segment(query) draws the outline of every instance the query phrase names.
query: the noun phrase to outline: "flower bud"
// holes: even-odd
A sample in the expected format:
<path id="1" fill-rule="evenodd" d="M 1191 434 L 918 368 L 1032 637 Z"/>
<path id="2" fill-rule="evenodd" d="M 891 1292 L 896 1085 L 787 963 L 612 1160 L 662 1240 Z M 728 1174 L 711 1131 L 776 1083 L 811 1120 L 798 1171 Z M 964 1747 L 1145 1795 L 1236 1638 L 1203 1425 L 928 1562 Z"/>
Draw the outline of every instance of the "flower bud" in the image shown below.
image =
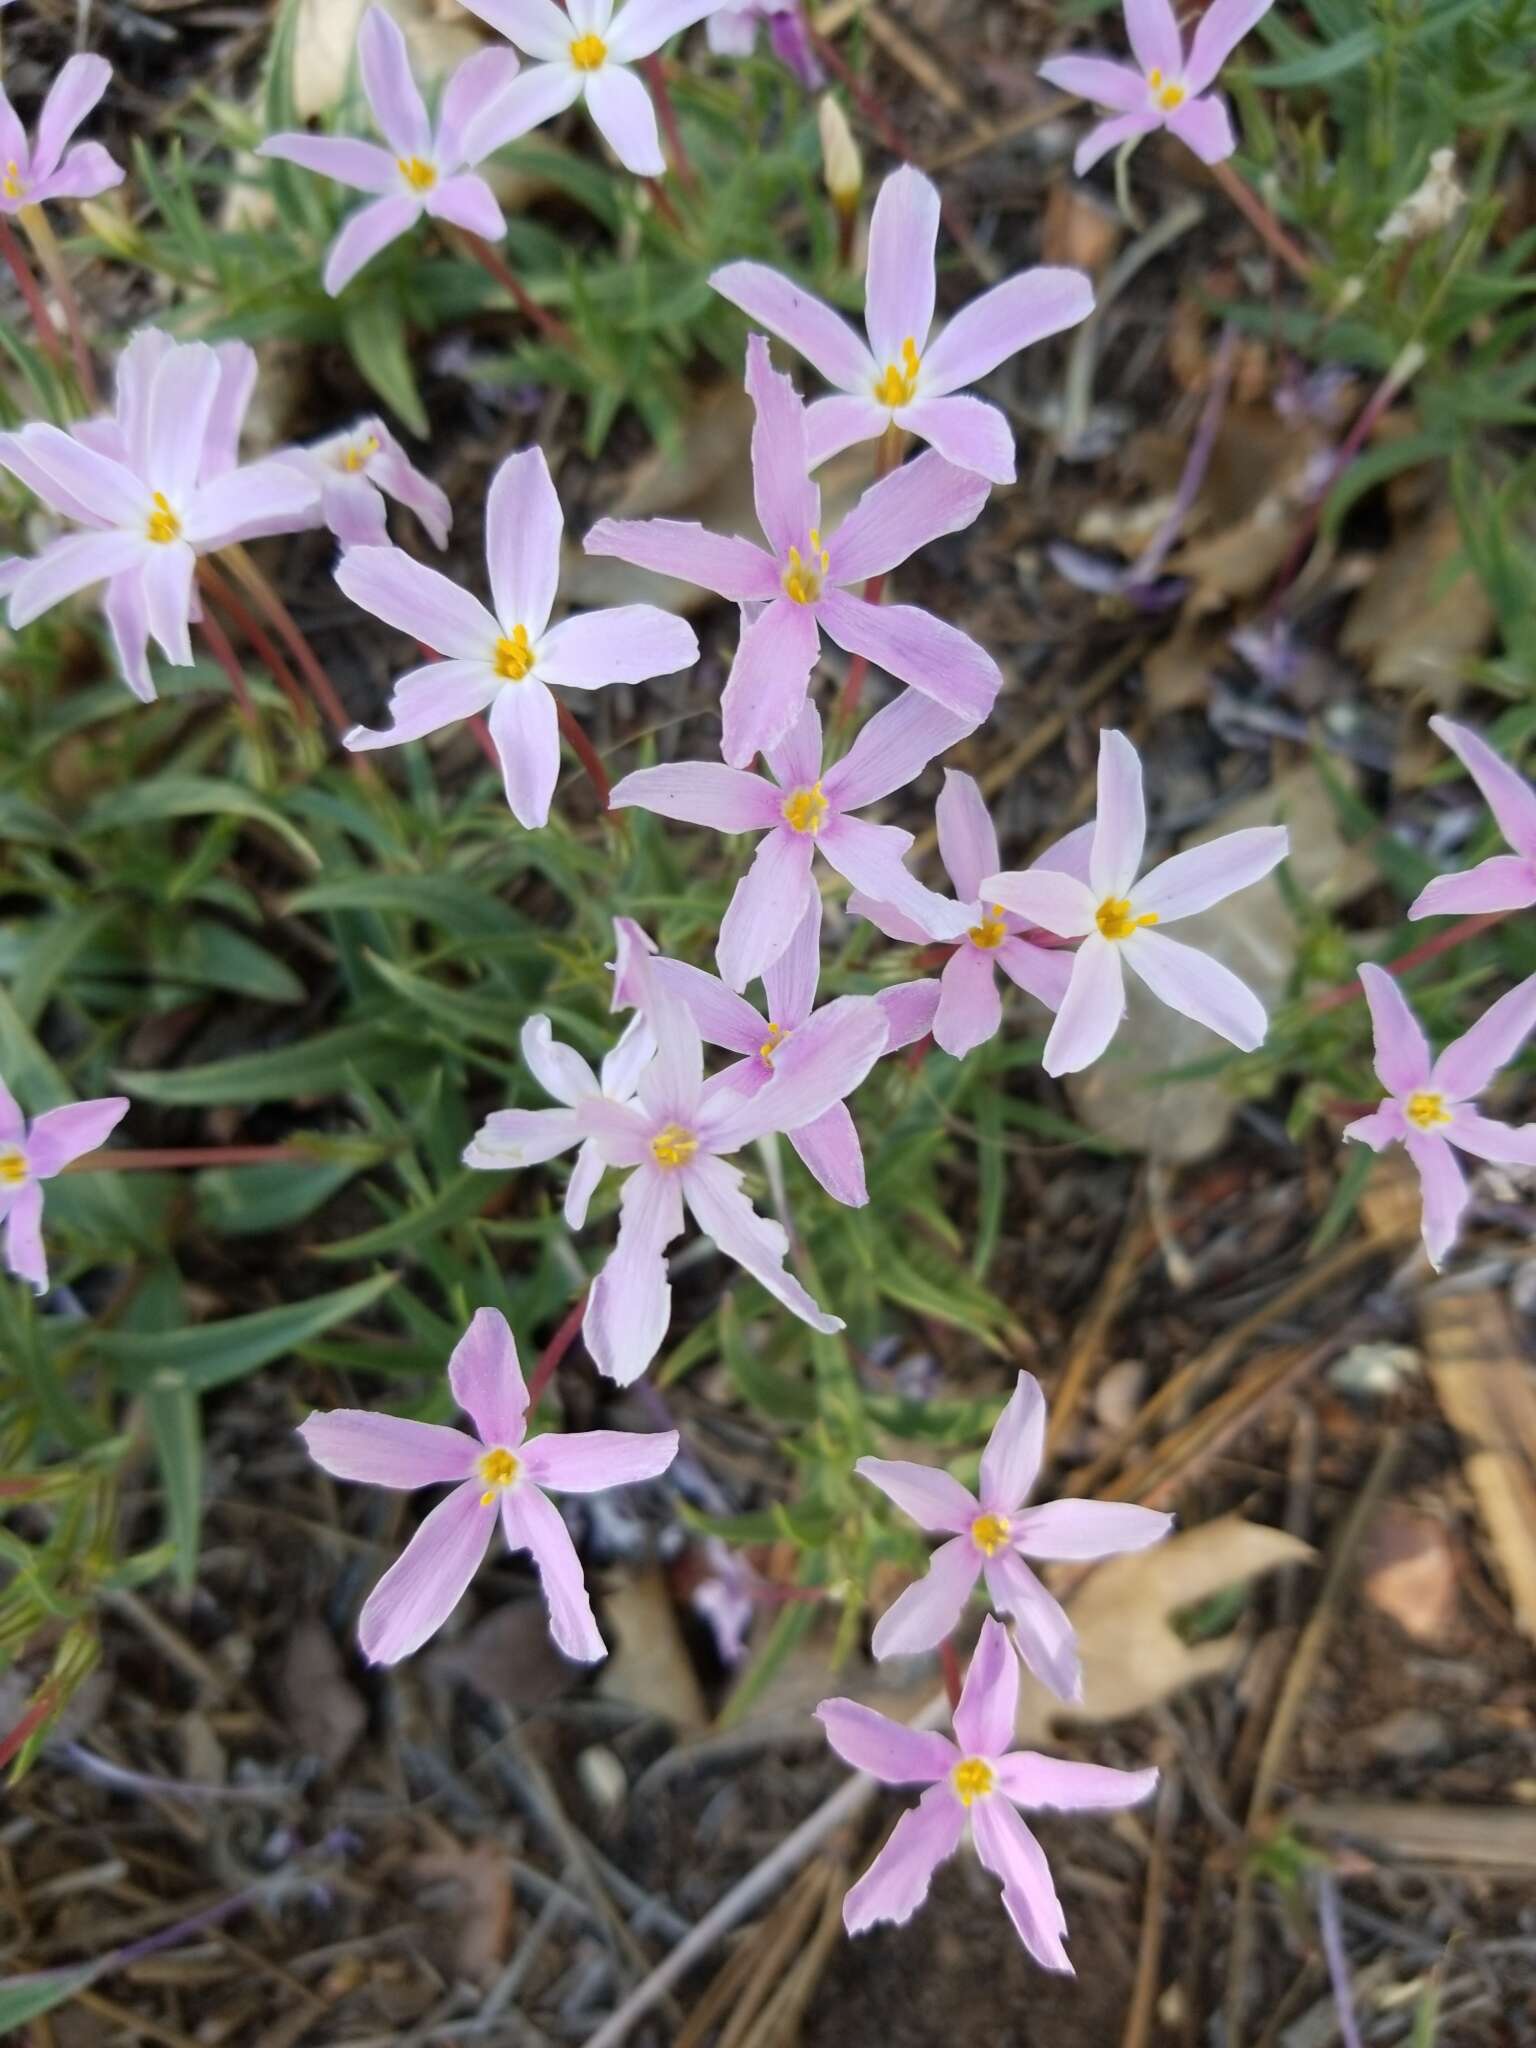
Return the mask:
<path id="1" fill-rule="evenodd" d="M 861 154 L 841 104 L 831 93 L 822 96 L 818 109 L 818 123 L 822 148 L 825 185 L 835 204 L 843 214 L 851 216 L 857 205 L 863 182 L 863 166 Z"/>

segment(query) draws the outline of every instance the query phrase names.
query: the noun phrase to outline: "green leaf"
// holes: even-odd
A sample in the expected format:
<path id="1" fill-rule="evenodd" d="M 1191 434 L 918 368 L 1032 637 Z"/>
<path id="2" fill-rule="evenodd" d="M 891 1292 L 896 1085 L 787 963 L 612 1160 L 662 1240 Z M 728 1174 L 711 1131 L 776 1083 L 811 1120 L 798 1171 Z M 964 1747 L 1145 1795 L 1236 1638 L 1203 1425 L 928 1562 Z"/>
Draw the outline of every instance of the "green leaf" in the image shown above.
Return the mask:
<path id="1" fill-rule="evenodd" d="M 174 1552 L 176 1582 L 186 1592 L 194 1585 L 198 1560 L 203 1459 L 199 1399 L 183 1372 L 163 1368 L 155 1372 L 145 1392 L 146 1413 L 165 1491 L 167 1535 Z"/>
<path id="2" fill-rule="evenodd" d="M 98 1973 L 99 1966 L 95 1961 L 68 1969 L 43 1973 L 6 1984 L 0 1983 L 0 2029 L 16 2028 L 56 2007 L 90 1985 Z"/>
<path id="3" fill-rule="evenodd" d="M 173 942 L 154 958 L 158 979 L 225 990 L 257 1000 L 278 1004 L 296 1004 L 305 1001 L 308 992 L 295 972 L 245 935 L 211 919 L 198 919 L 178 925 Z"/>
<path id="4" fill-rule="evenodd" d="M 312 1247 L 316 1256 L 328 1259 L 356 1259 L 371 1258 L 435 1239 L 438 1232 L 455 1227 L 480 1213 L 491 1198 L 492 1184 L 482 1171 L 467 1169 L 450 1180 L 431 1200 L 392 1218 L 370 1230 L 338 1242 Z"/>
<path id="5" fill-rule="evenodd" d="M 288 1227 L 310 1216 L 358 1172 L 359 1161 L 344 1160 L 305 1165 L 283 1163 L 207 1170 L 197 1176 L 196 1195 L 202 1219 L 211 1232 L 225 1236 L 260 1235 Z"/>
<path id="6" fill-rule="evenodd" d="M 343 301 L 343 328 L 347 344 L 362 375 L 414 436 L 426 440 L 431 428 L 413 371 L 404 315 L 398 304 L 376 292 L 350 305 Z"/>
<path id="7" fill-rule="evenodd" d="M 243 819 L 258 823 L 283 838 L 308 865 L 317 868 L 322 864 L 314 847 L 281 812 L 238 784 L 210 777 L 161 775 L 114 790 L 91 805 L 80 822 L 79 831 L 85 837 L 203 814 L 221 819 Z"/>
<path id="8" fill-rule="evenodd" d="M 401 915 L 468 937 L 513 936 L 527 931 L 527 923 L 488 891 L 484 882 L 477 884 L 452 875 L 396 875 L 359 873 L 307 887 L 291 897 L 284 908 L 291 913 L 355 910 Z"/>
<path id="9" fill-rule="evenodd" d="M 289 1354 L 313 1338 L 370 1307 L 397 1282 L 395 1273 L 381 1273 L 342 1289 L 250 1315 L 158 1333 L 93 1332 L 87 1340 L 91 1349 L 116 1364 L 127 1387 L 148 1389 L 159 1371 L 179 1373 L 189 1389 L 199 1392 L 234 1381 Z"/>
<path id="10" fill-rule="evenodd" d="M 742 1329 L 733 1300 L 727 1295 L 719 1310 L 720 1348 L 732 1380 L 749 1407 L 769 1420 L 802 1426 L 814 1420 L 818 1411 L 815 1389 L 809 1382 L 793 1380 L 774 1368 Z"/>
<path id="11" fill-rule="evenodd" d="M 127 1070 L 120 1075 L 121 1084 L 133 1097 L 169 1106 L 193 1107 L 289 1100 L 296 1097 L 345 1093 L 355 1077 L 382 1082 L 405 1076 L 414 1056 L 407 1040 L 389 1035 L 376 1023 L 352 1023 L 297 1044 L 179 1069 L 138 1072 Z"/>

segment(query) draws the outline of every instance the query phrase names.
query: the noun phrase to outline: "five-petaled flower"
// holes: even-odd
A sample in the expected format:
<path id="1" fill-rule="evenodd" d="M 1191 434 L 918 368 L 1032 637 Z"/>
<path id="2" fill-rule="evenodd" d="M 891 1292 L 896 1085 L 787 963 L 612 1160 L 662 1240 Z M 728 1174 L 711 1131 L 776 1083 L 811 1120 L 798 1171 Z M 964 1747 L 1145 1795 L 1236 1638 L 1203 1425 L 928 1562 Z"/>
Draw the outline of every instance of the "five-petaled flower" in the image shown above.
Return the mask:
<path id="1" fill-rule="evenodd" d="M 1123 966 L 1128 966 L 1157 998 L 1249 1052 L 1262 1042 L 1268 1022 L 1262 1004 L 1229 969 L 1194 948 L 1165 937 L 1158 927 L 1206 909 L 1269 873 L 1287 853 L 1284 827 L 1250 827 L 1178 853 L 1137 881 L 1146 836 L 1141 764 L 1133 745 L 1119 731 L 1101 730 L 1097 811 L 1086 883 L 1072 875 L 1037 868 L 983 878 L 981 896 L 1060 936 L 1083 940 L 1073 958 L 1070 982 L 1044 1051 L 1043 1066 L 1052 1076 L 1077 1071 L 1100 1057 L 1125 1014 Z"/>
<path id="2" fill-rule="evenodd" d="M 1173 1516 L 1131 1504 L 1065 1500 L 1025 1507 L 1043 1456 L 1046 1404 L 1034 1376 L 1022 1371 L 981 1457 L 978 1495 L 941 1469 L 899 1460 L 862 1457 L 854 1468 L 925 1529 L 948 1537 L 932 1555 L 928 1572 L 893 1603 L 873 1630 L 872 1647 L 878 1659 L 932 1650 L 954 1631 L 978 1578 L 984 1577 L 993 1605 L 1013 1618 L 1019 1654 L 1036 1677 L 1061 1699 L 1081 1698 L 1081 1671 L 1074 1630 L 1064 1610 L 1023 1559 L 1089 1561 L 1145 1548 L 1169 1533 Z"/>
<path id="3" fill-rule="evenodd" d="M 975 397 L 957 395 L 1028 345 L 1081 322 L 1093 308 L 1092 285 L 1082 272 L 1065 268 L 1035 268 L 997 285 L 959 313 L 931 339 L 936 297 L 935 254 L 941 207 L 937 188 L 921 172 L 906 166 L 885 179 L 872 213 L 866 279 L 866 340 L 827 305 L 776 271 L 755 262 L 729 263 L 710 277 L 714 289 L 796 349 L 840 394 L 815 401 L 807 413 L 808 455 L 812 469 L 848 446 L 877 437 L 893 426 L 928 442 L 952 463 L 1001 485 L 1015 481 L 1014 435 L 1003 413 Z"/>
<path id="4" fill-rule="evenodd" d="M 328 293 L 337 296 L 367 263 L 426 215 L 496 242 L 506 234 L 505 222 L 489 185 L 469 168 L 491 152 L 472 140 L 477 121 L 516 77 L 519 61 L 511 50 L 485 50 L 459 66 L 445 87 L 435 131 L 412 73 L 404 34 L 389 14 L 376 4 L 365 15 L 358 35 L 358 56 L 364 88 L 377 127 L 388 147 L 356 139 L 295 132 L 270 136 L 257 149 L 260 156 L 281 159 L 377 197 L 346 220 L 327 255 L 323 282 Z"/>
<path id="5" fill-rule="evenodd" d="M 1536 790 L 1472 729 L 1437 715 L 1429 720 L 1432 731 L 1459 757 L 1489 805 L 1511 853 L 1492 856 L 1466 872 L 1435 878 L 1422 890 L 1406 914 L 1411 920 L 1437 915 L 1463 915 L 1524 909 L 1536 903 Z"/>
<path id="6" fill-rule="evenodd" d="M 959 1059 L 994 1036 L 1002 1022 L 1002 1005 L 995 974 L 999 967 L 1018 986 L 1056 1012 L 1065 996 L 1072 970 L 1072 953 L 1056 943 L 1041 944 L 1042 933 L 999 904 L 986 902 L 980 895 L 982 879 L 998 871 L 999 853 L 995 830 L 975 779 L 961 771 L 949 769 L 935 810 L 940 854 L 967 919 L 966 928 L 942 973 L 932 1032 L 939 1047 Z M 895 940 L 919 944 L 953 935 L 931 929 L 893 906 L 854 891 L 848 907 Z M 1032 868 L 1067 873 L 1087 883 L 1092 824 L 1076 828 L 1034 862 Z"/>
<path id="7" fill-rule="evenodd" d="M 713 12 L 722 0 L 629 0 L 615 13 L 614 0 L 571 0 L 568 14 L 549 0 L 463 0 L 468 8 L 538 63 L 499 91 L 477 118 L 472 138 L 480 155 L 486 155 L 553 118 L 583 98 L 592 121 L 624 167 L 639 177 L 660 177 L 666 170 L 655 113 L 645 89 L 630 67 L 655 52 L 667 39 Z"/>
<path id="8" fill-rule="evenodd" d="M 7 1268 L 41 1294 L 48 1288 L 48 1266 L 40 1229 L 44 1203 L 42 1183 L 60 1173 L 70 1162 L 101 1147 L 129 1108 L 128 1097 L 99 1098 L 44 1111 L 28 1124 L 5 1084 L 0 1079 L 0 1218 L 4 1224 L 4 1255 Z"/>
<path id="9" fill-rule="evenodd" d="M 447 545 L 453 514 L 446 493 L 412 464 L 398 440 L 378 416 L 367 416 L 345 431 L 308 443 L 283 449 L 277 459 L 310 475 L 320 494 L 312 523 L 326 527 L 344 547 L 389 544 L 386 499 L 391 497 L 414 512 L 439 550 Z"/>
<path id="10" fill-rule="evenodd" d="M 952 1721 L 954 1738 L 904 1725 L 844 1697 L 825 1700 L 816 1710 L 833 1749 L 847 1764 L 888 1784 L 926 1785 L 917 1807 L 904 1814 L 876 1859 L 844 1898 L 844 1922 L 853 1935 L 880 1921 L 905 1922 L 925 1900 L 935 1868 L 959 1848 L 968 1824 L 981 1865 L 1001 1881 L 1003 1905 L 1028 1952 L 1045 1968 L 1071 1974 L 1064 1943 L 1066 1922 L 1043 1851 L 1017 1810 L 1110 1811 L 1138 1804 L 1156 1788 L 1156 1769 L 1129 1772 L 1013 1749 L 1019 1674 L 1001 1623 L 986 1619 Z"/>
<path id="11" fill-rule="evenodd" d="M 1359 970 L 1374 1024 L 1374 1069 L 1388 1094 L 1377 1110 L 1347 1125 L 1342 1135 L 1378 1150 L 1401 1141 L 1417 1171 L 1423 1192 L 1422 1235 L 1429 1259 L 1438 1269 L 1453 1245 L 1470 1193 L 1452 1148 L 1495 1163 L 1536 1166 L 1536 1124 L 1515 1128 L 1478 1114 L 1475 1102 L 1536 1026 L 1536 976 L 1532 976 L 1495 1002 L 1477 1023 L 1432 1060 L 1422 1029 L 1397 983 L 1386 970 L 1368 963 Z"/>
<path id="12" fill-rule="evenodd" d="M 315 1461 L 334 1477 L 404 1490 L 449 1483 L 455 1489 L 435 1507 L 367 1599 L 358 1624 L 361 1647 L 371 1662 L 391 1664 L 413 1653 L 447 1621 L 484 1556 L 499 1518 L 509 1549 L 530 1551 L 540 1578 L 555 1643 L 571 1659 L 593 1663 L 605 1656 L 571 1535 L 546 1492 L 591 1493 L 656 1477 L 671 1465 L 678 1447 L 677 1432 L 637 1433 L 610 1430 L 527 1436 L 528 1396 L 511 1331 L 498 1310 L 481 1308 L 448 1359 L 448 1378 L 456 1402 L 469 1417 L 475 1433 L 364 1410 L 314 1411 L 298 1429 Z"/>
<path id="13" fill-rule="evenodd" d="M 0 214 L 15 215 L 28 207 L 59 199 L 88 200 L 121 183 L 125 173 L 99 142 L 69 144 L 75 131 L 100 100 L 112 77 L 111 65 L 96 55 L 75 55 L 63 65 L 48 92 L 37 121 L 35 140 L 29 145 L 25 129 L 0 85 Z"/>
<path id="14" fill-rule="evenodd" d="M 938 536 L 963 530 L 976 519 L 989 492 L 986 480 L 930 451 L 872 486 L 834 534 L 821 532 L 820 489 L 810 477 L 805 408 L 788 378 L 772 369 L 765 340 L 755 335 L 748 341 L 746 386 L 757 408 L 751 451 L 755 505 L 768 550 L 739 537 L 718 535 L 691 521 L 601 519 L 584 541 L 586 550 L 701 585 L 756 612 L 745 625 L 722 699 L 723 755 L 737 769 L 784 738 L 802 707 L 819 653 L 821 629 L 846 652 L 860 654 L 974 726 L 989 714 L 1002 681 L 995 661 L 971 638 L 923 609 L 903 605 L 876 605 L 847 587 L 891 570 Z"/>
<path id="15" fill-rule="evenodd" d="M 603 1164 L 629 1173 L 621 1192 L 618 1244 L 592 1287 L 583 1327 L 588 1350 L 602 1372 L 625 1384 L 644 1372 L 667 1333 L 671 1301 L 664 1251 L 684 1228 L 684 1205 L 719 1249 L 801 1319 L 827 1334 L 844 1328 L 841 1320 L 824 1312 L 784 1266 L 790 1243 L 783 1226 L 758 1216 L 726 1157 L 769 1132 L 799 1130 L 842 1100 L 860 1083 L 885 1048 L 888 1024 L 874 999 L 849 995 L 825 1007 L 821 1031 L 787 1042 L 768 1084 L 752 1096 L 704 1079 L 701 1037 L 687 1005 L 655 975 L 647 948 L 627 921 L 619 920 L 616 1000 L 636 995 L 657 1049 L 636 1078 L 636 1101 L 622 1102 L 562 1083 L 563 1107 L 552 1111 L 504 1110 L 490 1115 L 463 1156 L 470 1167 L 507 1169 L 533 1165 L 589 1143 Z"/>
<path id="16" fill-rule="evenodd" d="M 300 529 L 317 504 L 318 490 L 311 478 L 275 457 L 239 468 L 237 442 L 256 376 L 255 353 L 245 344 L 179 344 L 153 328 L 136 334 L 118 361 L 114 416 L 76 423 L 70 432 L 39 422 L 0 437 L 0 462 L 63 517 L 89 530 L 55 540 L 16 577 L 10 596 L 10 623 L 17 629 L 79 591 L 102 581 L 108 585 L 104 608 L 126 680 L 142 701 L 154 698 L 146 647 L 151 637 L 175 666 L 191 665 L 190 623 L 201 614 L 193 581 L 196 556 L 248 538 Z"/>
<path id="17" fill-rule="evenodd" d="M 614 807 L 634 805 L 670 818 L 726 832 L 760 832 L 765 835 L 727 910 L 719 935 L 716 958 L 726 983 L 739 992 L 787 949 L 816 887 L 811 870 L 817 852 L 856 889 L 875 901 L 891 903 L 915 924 L 950 939 L 961 937 L 967 913 L 915 880 L 902 865 L 912 834 L 848 815 L 906 786 L 935 756 L 966 735 L 970 726 L 910 689 L 869 719 L 846 756 L 824 770 L 821 721 L 813 705 L 805 704 L 787 737 L 767 750 L 770 778 L 716 763 L 686 762 L 632 772 L 613 788 Z"/>
<path id="18" fill-rule="evenodd" d="M 1197 24 L 1187 57 L 1171 0 L 1124 0 L 1126 29 L 1136 62 L 1133 66 L 1099 56 L 1069 55 L 1053 58 L 1040 67 L 1040 76 L 1050 83 L 1111 110 L 1114 117 L 1093 127 L 1077 148 L 1073 167 L 1080 176 L 1111 149 L 1164 126 L 1206 163 L 1222 161 L 1237 147 L 1226 103 L 1208 90 L 1231 51 L 1273 4 L 1273 0 L 1214 0 Z"/>
<path id="19" fill-rule="evenodd" d="M 509 805 L 521 825 L 533 830 L 546 824 L 560 762 L 558 711 L 550 686 L 589 691 L 614 682 L 635 682 L 689 667 L 699 654 L 696 637 L 687 623 L 653 605 L 633 605 L 585 614 L 548 625 L 558 586 L 563 515 L 544 455 L 537 447 L 508 457 L 492 480 L 486 508 L 486 549 L 494 613 L 439 571 L 425 567 L 395 548 L 359 547 L 346 552 L 336 570 L 337 583 L 357 604 L 446 657 L 404 674 L 394 685 L 388 730 L 352 729 L 344 738 L 349 749 L 368 750 L 401 744 L 487 710 Z"/>

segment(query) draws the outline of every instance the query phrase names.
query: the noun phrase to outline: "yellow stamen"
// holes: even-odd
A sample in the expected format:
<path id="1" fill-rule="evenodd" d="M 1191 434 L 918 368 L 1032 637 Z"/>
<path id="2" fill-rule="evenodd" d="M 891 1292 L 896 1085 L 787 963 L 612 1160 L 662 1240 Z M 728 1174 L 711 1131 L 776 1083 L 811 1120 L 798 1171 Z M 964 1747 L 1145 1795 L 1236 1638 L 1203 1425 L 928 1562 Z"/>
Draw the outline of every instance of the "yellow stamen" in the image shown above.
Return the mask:
<path id="1" fill-rule="evenodd" d="M 486 1483 L 487 1490 L 481 1497 L 481 1505 L 491 1505 L 498 1491 L 514 1484 L 520 1471 L 520 1461 L 511 1451 L 497 1446 L 486 1452 L 475 1468 L 479 1477 Z"/>
<path id="2" fill-rule="evenodd" d="M 1106 939 L 1121 941 L 1129 939 L 1137 929 L 1157 924 L 1157 913 L 1147 913 L 1140 916 L 1134 916 L 1130 900 L 1109 897 L 1102 902 L 1097 911 L 1095 920 L 1099 931 Z"/>
<path id="3" fill-rule="evenodd" d="M 12 159 L 7 162 L 5 176 L 0 182 L 0 191 L 7 199 L 18 200 L 24 197 L 28 188 L 16 161 Z"/>
<path id="4" fill-rule="evenodd" d="M 789 549 L 789 564 L 783 575 L 783 588 L 792 601 L 801 604 L 812 604 L 819 598 L 823 580 L 829 568 L 829 553 L 821 544 L 819 530 L 811 529 L 809 536 L 809 549 L 804 556 L 796 546 Z"/>
<path id="5" fill-rule="evenodd" d="M 951 1777 L 953 1788 L 962 1805 L 969 1808 L 976 1799 L 988 1796 L 996 1789 L 996 1774 L 991 1764 L 983 1758 L 968 1756 L 952 1768 Z"/>
<path id="6" fill-rule="evenodd" d="M 403 177 L 412 188 L 421 192 L 431 191 L 439 181 L 436 167 L 418 156 L 397 158 L 397 167 Z"/>
<path id="7" fill-rule="evenodd" d="M 1161 68 L 1154 68 L 1148 75 L 1148 85 L 1159 107 L 1166 112 L 1174 111 L 1182 104 L 1187 95 L 1185 86 L 1176 82 L 1165 82 Z"/>
<path id="8" fill-rule="evenodd" d="M 817 835 L 825 823 L 830 808 L 819 781 L 811 786 L 797 790 L 786 798 L 782 806 L 782 815 L 793 831 L 812 836 Z"/>
<path id="9" fill-rule="evenodd" d="M 607 47 L 603 39 L 594 33 L 588 32 L 573 41 L 570 46 L 570 59 L 575 68 L 584 72 L 594 71 L 602 66 L 607 57 Z"/>
<path id="10" fill-rule="evenodd" d="M 1451 1112 L 1447 1109 L 1443 1095 L 1435 1092 L 1421 1091 L 1411 1095 L 1404 1107 L 1405 1117 L 1420 1130 L 1428 1130 L 1451 1122 Z"/>
<path id="11" fill-rule="evenodd" d="M 789 1034 L 778 1023 L 769 1023 L 767 1038 L 758 1049 L 759 1055 L 765 1062 L 771 1065 L 776 1052 Z"/>
<path id="12" fill-rule="evenodd" d="M 698 1140 L 692 1133 L 676 1123 L 670 1123 L 651 1139 L 651 1151 L 658 1164 L 668 1168 L 681 1168 L 698 1152 Z"/>
<path id="13" fill-rule="evenodd" d="M 873 389 L 876 402 L 894 409 L 911 404 L 915 396 L 920 364 L 920 357 L 913 338 L 909 336 L 902 343 L 900 364 L 889 363 Z"/>
<path id="14" fill-rule="evenodd" d="M 1011 1524 L 1008 1517 L 990 1512 L 978 1516 L 972 1524 L 970 1533 L 973 1541 L 986 1557 L 991 1557 L 1007 1544 L 1011 1533 Z"/>
<path id="15" fill-rule="evenodd" d="M 18 1147 L 0 1147 L 0 1185 L 13 1186 L 20 1184 L 27 1178 L 28 1170 L 26 1156 Z"/>
<path id="16" fill-rule="evenodd" d="M 982 922 L 968 930 L 968 937 L 981 950 L 993 950 L 1001 946 L 1009 935 L 1001 905 L 993 905 L 989 916 L 984 914 Z"/>
<path id="17" fill-rule="evenodd" d="M 496 674 L 504 679 L 515 682 L 523 680 L 535 665 L 536 655 L 531 645 L 526 627 L 518 623 L 511 636 L 498 639 L 494 652 L 493 665 Z"/>
<path id="18" fill-rule="evenodd" d="M 146 523 L 146 536 L 153 542 L 166 545 L 175 541 L 181 536 L 181 521 L 162 492 L 157 491 L 152 494 L 151 504 L 152 508 Z"/>
<path id="19" fill-rule="evenodd" d="M 381 443 L 377 436 L 370 435 L 365 439 L 348 447 L 343 458 L 343 468 L 352 474 L 361 471 L 369 460 L 380 451 Z"/>

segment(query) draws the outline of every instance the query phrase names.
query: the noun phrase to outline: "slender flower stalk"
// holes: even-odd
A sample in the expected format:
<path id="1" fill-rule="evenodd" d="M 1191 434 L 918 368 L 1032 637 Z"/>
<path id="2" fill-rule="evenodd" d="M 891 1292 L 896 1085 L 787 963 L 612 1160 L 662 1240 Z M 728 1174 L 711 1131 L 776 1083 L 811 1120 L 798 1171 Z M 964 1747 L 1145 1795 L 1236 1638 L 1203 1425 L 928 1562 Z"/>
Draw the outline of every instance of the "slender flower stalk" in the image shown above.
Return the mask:
<path id="1" fill-rule="evenodd" d="M 100 403 L 99 389 L 89 342 L 79 302 L 58 240 L 41 206 L 33 204 L 21 208 L 19 219 L 62 310 L 79 388 L 88 406 L 94 410 Z"/>

